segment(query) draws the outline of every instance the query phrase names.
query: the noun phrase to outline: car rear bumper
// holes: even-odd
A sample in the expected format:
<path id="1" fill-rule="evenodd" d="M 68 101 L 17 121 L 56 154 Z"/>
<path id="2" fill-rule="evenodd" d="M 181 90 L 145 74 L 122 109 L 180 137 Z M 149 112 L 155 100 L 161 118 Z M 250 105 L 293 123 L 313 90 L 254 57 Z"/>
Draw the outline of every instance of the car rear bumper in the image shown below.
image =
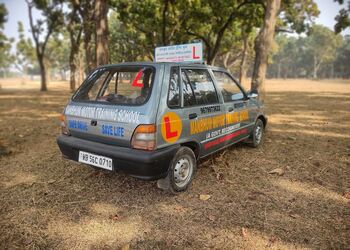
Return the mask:
<path id="1" fill-rule="evenodd" d="M 70 136 L 60 135 L 57 140 L 58 145 L 64 157 L 71 160 L 78 161 L 80 150 L 95 154 L 112 158 L 113 162 L 113 171 L 121 171 L 140 179 L 149 180 L 154 180 L 166 177 L 169 166 L 169 164 L 179 147 L 179 145 L 174 145 L 161 149 L 153 151 L 146 151 L 110 145 L 86 140 Z"/>

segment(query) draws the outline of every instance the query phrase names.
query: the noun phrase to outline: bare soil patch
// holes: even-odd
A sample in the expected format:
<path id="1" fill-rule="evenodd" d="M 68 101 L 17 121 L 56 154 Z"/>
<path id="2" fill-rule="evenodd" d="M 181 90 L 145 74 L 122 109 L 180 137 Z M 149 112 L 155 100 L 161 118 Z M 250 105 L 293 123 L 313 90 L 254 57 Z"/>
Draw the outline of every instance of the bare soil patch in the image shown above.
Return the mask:
<path id="1" fill-rule="evenodd" d="M 287 249 L 301 248 L 344 249 L 350 245 L 350 208 L 349 204 L 350 180 L 350 81 L 271 80 L 266 85 L 266 104 L 269 120 L 265 141 L 261 148 L 253 149 L 240 143 L 201 162 L 193 185 L 188 192 L 175 196 L 170 196 L 157 189 L 155 183 L 138 180 L 123 174 L 93 169 L 84 165 L 62 159 L 55 140 L 59 132 L 58 117 L 70 95 L 67 83 L 50 84 L 48 93 L 41 93 L 32 87 L 39 88 L 37 81 L 24 84 L 14 80 L 1 83 L 0 102 L 0 248 L 42 249 L 46 248 L 63 249 L 102 248 L 106 249 L 127 248 L 135 249 L 204 248 L 231 249 L 235 248 L 254 249 L 260 248 Z M 205 200 L 200 199 L 200 195 L 210 195 Z"/>

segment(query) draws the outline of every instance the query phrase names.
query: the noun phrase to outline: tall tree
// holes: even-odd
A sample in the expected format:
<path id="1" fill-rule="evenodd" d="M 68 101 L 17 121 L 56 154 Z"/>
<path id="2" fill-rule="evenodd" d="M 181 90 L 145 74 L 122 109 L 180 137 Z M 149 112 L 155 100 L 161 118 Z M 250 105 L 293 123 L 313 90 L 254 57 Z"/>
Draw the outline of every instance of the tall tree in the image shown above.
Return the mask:
<path id="1" fill-rule="evenodd" d="M 3 75 L 1 76 L 5 77 L 6 76 L 6 72 L 12 62 L 13 62 L 14 58 L 10 51 L 11 49 L 11 44 L 13 43 L 13 39 L 11 38 L 7 38 L 3 32 L 4 24 L 7 20 L 7 17 L 8 13 L 6 8 L 4 4 L 0 4 L 0 70 L 1 68 Z"/>
<path id="2" fill-rule="evenodd" d="M 337 47 L 337 56 L 335 62 L 334 61 L 336 73 L 337 77 L 350 78 L 350 64 L 349 66 L 350 58 L 350 36 L 348 35 L 346 35 L 342 44 L 338 49 Z"/>
<path id="3" fill-rule="evenodd" d="M 70 1 L 70 11 L 67 16 L 67 22 L 68 24 L 67 29 L 69 33 L 70 43 L 71 48 L 70 49 L 69 57 L 70 77 L 70 88 L 71 92 L 75 91 L 76 85 L 77 58 L 76 58 L 79 52 L 80 43 L 81 39 L 82 31 L 83 28 L 81 24 L 81 17 L 78 15 L 79 7 L 78 3 L 74 0 Z"/>
<path id="4" fill-rule="evenodd" d="M 318 76 L 318 72 L 322 64 L 330 62 L 334 60 L 336 56 L 336 51 L 337 47 L 341 44 L 341 37 L 334 34 L 333 31 L 326 27 L 320 25 L 316 25 L 312 27 L 308 41 L 308 49 L 311 53 L 313 60 L 313 73 L 312 77 L 316 79 Z"/>
<path id="5" fill-rule="evenodd" d="M 273 40 L 277 18 L 280 6 L 280 0 L 267 0 L 267 4 L 265 12 L 264 22 L 262 27 L 255 41 L 254 49 L 255 51 L 255 61 L 253 71 L 251 86 L 251 91 L 258 91 L 263 83 L 265 79 L 266 72 L 268 60 L 268 56 Z"/>
<path id="6" fill-rule="evenodd" d="M 238 1 L 206 1 L 182 1 L 179 9 L 184 9 L 183 16 L 182 29 L 189 35 L 195 38 L 200 39 L 204 42 L 205 46 L 206 62 L 211 65 L 220 51 L 223 42 L 230 28 L 235 21 L 239 21 L 245 11 L 244 6 L 250 6 L 247 8 L 252 8 L 256 9 L 256 7 L 262 8 L 263 5 L 261 1 L 252 1 L 248 0 Z M 259 9 L 254 13 L 259 15 Z"/>
<path id="7" fill-rule="evenodd" d="M 109 30 L 110 34 L 109 39 L 110 39 L 109 46 L 109 50 L 110 58 L 111 62 L 140 61 L 148 60 L 146 59 L 149 54 L 147 47 L 147 39 L 144 33 L 140 33 L 133 27 L 125 24 L 120 20 L 118 12 L 112 11 L 109 17 Z"/>
<path id="8" fill-rule="evenodd" d="M 62 3 L 58 0 L 48 1 L 35 0 L 31 1 L 30 0 L 26 0 L 28 6 L 29 20 L 32 34 L 36 49 L 36 53 L 38 62 L 40 68 L 41 82 L 41 91 L 47 91 L 47 75 L 45 63 L 44 61 L 45 57 L 45 52 L 47 43 L 52 33 L 60 27 L 63 23 L 62 7 Z M 33 8 L 37 8 L 41 12 L 44 19 L 40 19 L 35 22 L 33 18 Z M 46 23 L 46 27 L 44 27 L 44 23 Z"/>
<path id="9" fill-rule="evenodd" d="M 50 38 L 47 45 L 45 56 L 45 63 L 48 69 L 52 70 L 51 74 L 47 75 L 55 77 L 57 71 L 60 75 L 61 80 L 66 80 L 66 72 L 69 68 L 69 57 L 70 45 L 67 31 L 58 33 L 56 31 Z M 49 70 L 46 71 L 49 72 Z"/>
<path id="10" fill-rule="evenodd" d="M 83 26 L 83 38 L 85 55 L 86 65 L 86 74 L 89 74 L 96 66 L 95 48 L 95 44 L 93 40 L 94 39 L 95 29 L 95 22 L 94 17 L 95 17 L 94 13 L 95 7 L 95 0 L 72 0 L 74 1 L 76 6 L 78 6 L 78 11 L 82 20 Z"/>
<path id="11" fill-rule="evenodd" d="M 36 51 L 32 43 L 31 39 L 26 37 L 24 31 L 23 24 L 22 22 L 18 22 L 18 33 L 19 39 L 17 43 L 16 44 L 16 60 L 15 65 L 19 71 L 21 71 L 23 75 L 27 75 L 29 67 L 33 66 L 36 62 Z"/>
<path id="12" fill-rule="evenodd" d="M 95 0 L 95 10 L 96 28 L 95 32 L 96 50 L 96 62 L 97 66 L 100 65 L 107 64 L 109 63 L 108 42 L 108 35 L 109 37 L 108 30 L 108 5 L 107 1 L 103 0 Z"/>

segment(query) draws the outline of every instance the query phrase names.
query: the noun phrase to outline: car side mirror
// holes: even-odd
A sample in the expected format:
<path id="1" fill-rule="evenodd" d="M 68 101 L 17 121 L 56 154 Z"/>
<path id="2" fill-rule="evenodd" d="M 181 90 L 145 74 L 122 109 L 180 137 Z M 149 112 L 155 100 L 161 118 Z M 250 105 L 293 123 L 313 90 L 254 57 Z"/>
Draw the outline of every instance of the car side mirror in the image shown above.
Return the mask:
<path id="1" fill-rule="evenodd" d="M 257 98 L 259 96 L 257 91 L 252 90 L 254 91 L 249 91 L 247 95 L 248 97 L 249 98 Z"/>
<path id="2" fill-rule="evenodd" d="M 243 93 L 235 93 L 237 94 L 233 94 L 231 97 L 232 102 L 233 101 L 242 100 L 244 97 Z"/>

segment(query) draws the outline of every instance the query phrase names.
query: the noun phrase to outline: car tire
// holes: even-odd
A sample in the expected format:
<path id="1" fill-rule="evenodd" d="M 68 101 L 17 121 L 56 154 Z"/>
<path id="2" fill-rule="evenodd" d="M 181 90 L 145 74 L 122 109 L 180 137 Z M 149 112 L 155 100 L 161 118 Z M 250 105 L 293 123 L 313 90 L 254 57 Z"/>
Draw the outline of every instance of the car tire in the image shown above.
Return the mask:
<path id="1" fill-rule="evenodd" d="M 168 173 L 166 177 L 157 181 L 157 186 L 161 189 L 173 194 L 187 190 L 191 184 L 193 179 L 196 172 L 197 164 L 195 155 L 193 151 L 188 147 L 182 146 L 178 150 L 174 156 L 169 166 Z"/>
<path id="2" fill-rule="evenodd" d="M 264 137 L 264 124 L 262 120 L 258 118 L 254 126 L 253 131 L 252 131 L 250 136 L 247 142 L 248 142 L 248 145 L 255 148 L 259 147 L 259 144 L 260 146 L 262 142 Z"/>

